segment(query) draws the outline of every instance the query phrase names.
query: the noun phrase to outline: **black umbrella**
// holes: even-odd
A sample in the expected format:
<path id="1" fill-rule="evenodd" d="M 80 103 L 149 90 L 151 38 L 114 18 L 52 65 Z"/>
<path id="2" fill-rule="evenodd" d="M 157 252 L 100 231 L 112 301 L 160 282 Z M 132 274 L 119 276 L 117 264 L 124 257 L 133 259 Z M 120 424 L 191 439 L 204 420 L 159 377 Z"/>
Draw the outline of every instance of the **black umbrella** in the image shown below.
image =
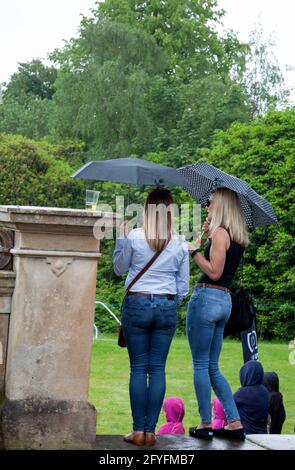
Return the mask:
<path id="1" fill-rule="evenodd" d="M 171 167 L 165 166 L 141 159 L 128 157 L 109 160 L 95 161 L 88 162 L 71 176 L 74 178 L 80 178 L 97 180 L 102 181 L 109 181 L 132 184 L 155 185 L 185 185 L 185 180 L 177 170 Z"/>
<path id="2" fill-rule="evenodd" d="M 258 226 L 262 226 L 270 224 L 278 223 L 277 218 L 270 204 L 253 190 L 246 181 L 226 173 L 211 165 L 204 162 L 193 164 L 178 169 L 179 173 L 185 178 L 186 182 L 184 186 L 188 191 L 200 204 L 205 205 L 210 194 L 217 188 L 227 188 L 233 191 L 238 195 L 247 225 L 251 228 Z"/>

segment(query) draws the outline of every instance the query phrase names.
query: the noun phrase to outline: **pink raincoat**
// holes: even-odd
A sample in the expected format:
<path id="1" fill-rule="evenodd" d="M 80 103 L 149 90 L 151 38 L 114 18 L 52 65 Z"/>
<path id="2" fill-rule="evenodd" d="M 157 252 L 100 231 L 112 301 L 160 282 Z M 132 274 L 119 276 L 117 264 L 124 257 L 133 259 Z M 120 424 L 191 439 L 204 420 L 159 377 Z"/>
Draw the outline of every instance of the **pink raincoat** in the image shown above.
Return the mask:
<path id="1" fill-rule="evenodd" d="M 182 399 L 178 397 L 171 397 L 164 400 L 163 407 L 166 416 L 167 422 L 160 427 L 157 434 L 159 435 L 166 434 L 185 434 L 185 429 L 182 422 L 184 415 L 184 403 Z"/>
<path id="2" fill-rule="evenodd" d="M 226 417 L 221 403 L 217 397 L 213 401 L 213 409 L 214 419 L 212 422 L 212 429 L 217 429 L 222 428 L 227 425 Z"/>

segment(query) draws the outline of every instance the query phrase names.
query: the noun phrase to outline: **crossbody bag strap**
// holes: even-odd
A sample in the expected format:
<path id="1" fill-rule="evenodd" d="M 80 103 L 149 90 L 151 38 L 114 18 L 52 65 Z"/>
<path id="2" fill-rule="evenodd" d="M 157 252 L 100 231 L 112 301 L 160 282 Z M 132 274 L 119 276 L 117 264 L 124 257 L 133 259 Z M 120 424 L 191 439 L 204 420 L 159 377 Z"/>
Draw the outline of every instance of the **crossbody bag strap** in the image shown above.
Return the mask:
<path id="1" fill-rule="evenodd" d="M 161 251 L 157 251 L 147 264 L 144 267 L 135 277 L 130 283 L 127 288 L 125 294 L 130 290 L 133 286 L 142 276 L 150 267 L 159 256 L 162 252 L 164 250 L 159 250 Z"/>

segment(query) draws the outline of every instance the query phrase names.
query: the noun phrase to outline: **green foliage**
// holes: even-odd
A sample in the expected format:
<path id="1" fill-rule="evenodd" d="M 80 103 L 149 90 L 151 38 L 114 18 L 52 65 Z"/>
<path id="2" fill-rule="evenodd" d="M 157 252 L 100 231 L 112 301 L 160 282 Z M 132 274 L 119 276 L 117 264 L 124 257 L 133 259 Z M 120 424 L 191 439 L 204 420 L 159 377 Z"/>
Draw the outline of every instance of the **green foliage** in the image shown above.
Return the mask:
<path id="1" fill-rule="evenodd" d="M 182 82 L 197 78 L 203 78 L 205 73 L 208 74 L 212 72 L 217 73 L 219 77 L 227 76 L 233 66 L 242 68 L 244 64 L 244 54 L 247 48 L 238 42 L 238 38 L 231 32 L 227 32 L 221 39 L 214 26 L 219 24 L 224 13 L 223 10 L 217 9 L 217 0 L 171 0 L 167 1 L 155 0 L 146 1 L 122 0 L 107 0 L 97 6 L 96 17 L 100 19 L 106 17 L 114 21 L 126 24 L 136 28 L 141 28 L 154 37 L 159 45 L 165 49 L 169 58 L 169 74 Z"/>
<path id="2" fill-rule="evenodd" d="M 20 136 L 12 136 L 4 134 L 0 134 L 0 163 L 1 167 L 0 180 L 0 190 L 1 204 L 18 205 L 26 205 L 60 207 L 68 207 L 77 208 L 84 204 L 84 193 L 85 185 L 80 181 L 76 181 L 70 178 L 73 169 L 61 158 L 59 159 L 54 156 L 58 154 L 62 156 L 61 145 L 57 148 L 45 142 L 41 142 L 32 141 Z"/>
<path id="3" fill-rule="evenodd" d="M 13 74 L 8 84 L 5 85 L 0 104 L 0 132 L 5 133 L 18 134 L 30 138 L 37 139 L 50 135 L 50 122 L 54 107 L 52 100 L 53 95 L 55 91 L 54 85 L 57 75 L 57 70 L 52 67 L 48 67 L 42 64 L 41 60 L 33 60 L 32 62 L 19 64 L 18 71 Z"/>
<path id="4" fill-rule="evenodd" d="M 39 60 L 34 60 L 27 63 L 20 63 L 17 72 L 13 74 L 9 82 L 5 88 L 4 95 L 3 93 L 4 100 L 9 99 L 13 99 L 20 103 L 25 100 L 27 95 L 36 98 L 34 99 L 48 100 L 52 99 L 55 91 L 54 84 L 57 77 L 57 70 L 53 67 L 47 67 Z"/>
<path id="5" fill-rule="evenodd" d="M 81 22 L 78 36 L 67 41 L 62 49 L 54 51 L 50 57 L 59 68 L 45 66 L 40 60 L 20 64 L 18 70 L 6 86 L 0 108 L 0 132 L 19 134 L 34 139 L 46 137 L 54 142 L 77 139 L 85 141 L 90 159 L 95 154 L 95 159 L 110 158 L 131 154 L 142 155 L 147 153 L 176 149 L 184 161 L 193 155 L 197 147 L 210 145 L 214 131 L 218 129 L 225 130 L 235 121 L 246 122 L 254 115 L 264 113 L 269 107 L 282 105 L 287 95 L 283 88 L 282 74 L 270 52 L 272 42 L 263 39 L 261 31 L 251 38 L 250 46 L 239 42 L 236 34 L 232 31 L 221 31 L 224 12 L 218 8 L 217 0 L 153 0 L 136 2 L 132 0 L 107 0 L 97 4 L 89 18 L 84 17 Z"/>
<path id="6" fill-rule="evenodd" d="M 199 81 L 192 81 L 190 84 L 181 86 L 181 98 L 184 104 L 184 108 L 182 116 L 177 125 L 175 133 L 176 146 L 184 144 L 189 154 L 195 153 L 195 148 L 209 145 L 214 132 L 217 129 L 226 130 L 232 122 L 237 121 L 243 122 L 249 120 L 249 114 L 246 96 L 241 87 L 229 79 L 225 82 L 212 75 Z"/>
<path id="7" fill-rule="evenodd" d="M 271 204 L 279 219 L 279 226 L 272 226 L 257 228 L 251 234 L 251 243 L 246 251 L 244 272 L 245 284 L 252 292 L 257 304 L 276 306 L 281 308 L 259 313 L 259 317 L 262 326 L 261 332 L 265 335 L 274 335 L 290 340 L 294 334 L 295 273 L 294 268 L 295 252 L 294 231 L 295 227 L 294 206 L 294 181 L 295 169 L 294 148 L 295 126 L 295 109 L 281 112 L 270 112 L 265 118 L 257 120 L 249 124 L 235 124 L 226 132 L 217 132 L 213 140 L 211 149 L 200 150 L 197 155 L 198 160 L 206 161 L 229 173 L 244 179 L 261 195 Z"/>
<path id="8" fill-rule="evenodd" d="M 132 154 L 142 155 L 148 152 L 164 150 L 180 145 L 184 138 L 190 153 L 198 146 L 208 144 L 214 129 L 225 129 L 235 120 L 245 121 L 250 117 L 244 88 L 232 79 L 232 70 L 242 72 L 247 47 L 240 43 L 231 31 L 219 36 L 215 28 L 221 20 L 223 12 L 217 9 L 215 0 L 201 1 L 179 0 L 139 2 L 128 0 L 108 0 L 98 5 L 91 18 L 83 18 L 78 38 L 70 40 L 63 49 L 55 51 L 51 57 L 61 68 L 56 84 L 56 93 L 54 99 L 56 106 L 53 130 L 55 137 L 83 139 L 96 154 L 100 158 Z"/>
<path id="9" fill-rule="evenodd" d="M 54 105 L 52 101 L 45 99 L 43 100 L 37 99 L 31 95 L 26 95 L 22 100 L 21 104 L 15 97 L 7 97 L 0 105 L 0 132 L 4 133 L 17 134 L 33 139 L 37 139 L 50 135 L 50 120 Z"/>
<path id="10" fill-rule="evenodd" d="M 165 62 L 164 55 L 153 38 L 143 31 L 132 30 L 130 27 L 105 21 L 84 25 L 79 40 L 72 41 L 63 51 L 56 51 L 51 57 L 60 63 L 62 69 L 56 83 L 57 91 L 54 98 L 56 109 L 54 124 L 56 134 L 63 137 L 74 137 L 81 138 L 94 148 L 99 158 L 111 157 L 129 154 L 135 150 L 140 153 L 144 152 L 155 131 L 155 127 L 146 102 L 147 91 L 154 76 L 162 70 Z"/>

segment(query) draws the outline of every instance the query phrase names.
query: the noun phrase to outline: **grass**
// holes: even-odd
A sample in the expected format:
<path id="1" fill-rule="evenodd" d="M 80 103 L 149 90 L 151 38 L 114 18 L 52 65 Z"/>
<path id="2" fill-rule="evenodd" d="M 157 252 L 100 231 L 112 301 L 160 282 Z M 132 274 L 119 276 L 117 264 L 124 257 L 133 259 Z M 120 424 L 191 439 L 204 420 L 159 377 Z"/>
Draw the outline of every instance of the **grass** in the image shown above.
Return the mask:
<path id="1" fill-rule="evenodd" d="M 132 426 L 129 398 L 128 384 L 129 380 L 129 362 L 127 350 L 117 347 L 117 338 L 113 336 L 102 336 L 93 344 L 89 399 L 95 406 L 97 410 L 97 434 L 123 434 L 130 431 Z M 166 396 L 179 396 L 185 400 L 185 415 L 184 424 L 187 432 L 190 425 L 195 425 L 199 422 L 199 418 L 193 386 L 191 359 L 189 347 L 185 337 L 175 337 L 172 344 L 167 361 L 166 372 L 167 389 Z M 282 432 L 286 434 L 294 433 L 295 417 L 295 397 L 294 393 L 295 373 L 295 366 L 290 364 L 288 359 L 289 355 L 288 344 L 273 342 L 260 342 L 259 347 L 259 355 L 265 371 L 276 371 L 280 379 L 280 390 L 283 395 L 287 417 Z M 224 343 L 219 366 L 235 392 L 239 385 L 239 371 L 243 361 L 241 343 L 237 341 L 227 339 Z M 166 421 L 161 411 L 158 426 Z"/>

